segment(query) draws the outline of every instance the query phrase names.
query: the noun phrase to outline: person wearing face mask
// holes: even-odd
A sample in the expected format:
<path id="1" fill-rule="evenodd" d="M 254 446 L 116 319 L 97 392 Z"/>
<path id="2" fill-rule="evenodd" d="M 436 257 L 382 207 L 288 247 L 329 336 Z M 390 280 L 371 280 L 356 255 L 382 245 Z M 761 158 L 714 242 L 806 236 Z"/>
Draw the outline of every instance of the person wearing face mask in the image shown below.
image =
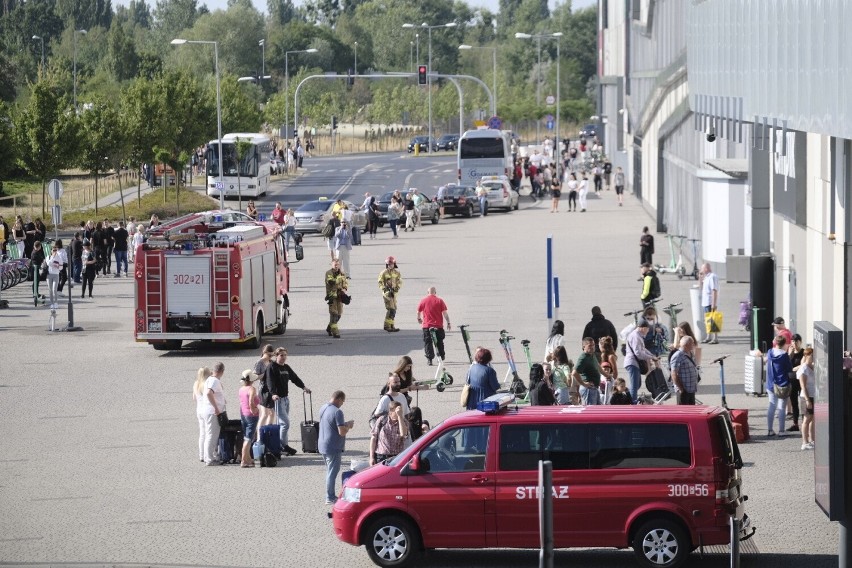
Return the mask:
<path id="1" fill-rule="evenodd" d="M 652 305 L 644 310 L 643 316 L 649 325 L 649 330 L 644 339 L 645 347 L 658 358 L 666 351 L 665 347 L 668 339 L 668 333 L 666 327 L 660 324 L 658 320 L 658 315 L 656 310 Z"/>
<path id="2" fill-rule="evenodd" d="M 650 323 L 643 317 L 638 320 L 637 326 L 628 336 L 626 341 L 627 349 L 624 364 L 628 377 L 628 389 L 630 393 L 633 404 L 637 404 L 637 397 L 641 382 L 640 361 L 648 362 L 649 366 L 651 362 L 658 362 L 660 359 L 646 348 L 644 339 L 650 329 Z"/>

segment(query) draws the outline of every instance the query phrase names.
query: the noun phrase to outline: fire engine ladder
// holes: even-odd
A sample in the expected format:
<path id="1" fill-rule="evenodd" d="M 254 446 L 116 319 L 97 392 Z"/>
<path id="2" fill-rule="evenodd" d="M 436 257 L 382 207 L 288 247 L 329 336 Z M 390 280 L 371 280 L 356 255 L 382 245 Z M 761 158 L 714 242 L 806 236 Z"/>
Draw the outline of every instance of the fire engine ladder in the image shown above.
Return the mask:
<path id="1" fill-rule="evenodd" d="M 231 298 L 229 263 L 232 249 L 228 247 L 223 250 L 213 250 L 213 280 L 214 302 L 214 317 L 230 317 L 230 296 Z"/>
<path id="2" fill-rule="evenodd" d="M 148 308 L 147 313 L 149 319 L 159 320 L 162 326 L 166 324 L 163 321 L 163 277 L 162 270 L 164 259 L 161 254 L 151 254 L 146 257 L 145 283 L 146 303 Z"/>

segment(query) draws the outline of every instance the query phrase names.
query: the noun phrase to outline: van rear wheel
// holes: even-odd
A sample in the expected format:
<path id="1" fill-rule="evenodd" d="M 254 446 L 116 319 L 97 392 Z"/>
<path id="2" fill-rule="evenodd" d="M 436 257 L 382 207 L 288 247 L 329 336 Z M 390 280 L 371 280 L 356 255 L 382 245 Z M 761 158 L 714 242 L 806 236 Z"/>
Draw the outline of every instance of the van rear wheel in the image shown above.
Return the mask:
<path id="1" fill-rule="evenodd" d="M 632 545 L 640 565 L 650 568 L 676 568 L 684 564 L 690 551 L 690 546 L 687 535 L 681 524 L 665 518 L 656 518 L 643 523 L 635 533 Z"/>
<path id="2" fill-rule="evenodd" d="M 421 555 L 419 531 L 406 519 L 396 515 L 389 515 L 377 518 L 369 526 L 365 534 L 364 543 L 370 558 L 376 565 L 389 568 L 394 567 L 410 566 Z"/>

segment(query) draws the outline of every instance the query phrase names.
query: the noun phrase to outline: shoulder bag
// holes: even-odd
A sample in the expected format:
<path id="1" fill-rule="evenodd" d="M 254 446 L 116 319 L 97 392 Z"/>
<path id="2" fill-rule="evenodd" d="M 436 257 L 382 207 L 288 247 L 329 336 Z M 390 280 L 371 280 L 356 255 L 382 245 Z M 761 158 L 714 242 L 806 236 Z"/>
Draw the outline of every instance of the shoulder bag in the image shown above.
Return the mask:
<path id="1" fill-rule="evenodd" d="M 640 373 L 640 374 L 644 375 L 650 372 L 650 367 L 648 361 L 640 359 L 636 356 L 635 352 L 632 347 L 629 343 L 629 339 L 626 342 L 628 348 L 631 352 L 636 360 Z"/>

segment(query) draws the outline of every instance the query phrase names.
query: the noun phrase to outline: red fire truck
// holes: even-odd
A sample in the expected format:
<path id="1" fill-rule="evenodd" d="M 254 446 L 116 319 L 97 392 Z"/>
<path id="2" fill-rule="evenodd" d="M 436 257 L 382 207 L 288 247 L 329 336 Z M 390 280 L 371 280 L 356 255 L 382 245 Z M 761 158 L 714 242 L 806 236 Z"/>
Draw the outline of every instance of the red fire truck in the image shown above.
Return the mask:
<path id="1" fill-rule="evenodd" d="M 264 333 L 284 334 L 289 314 L 289 263 L 281 229 L 275 222 L 255 222 L 235 211 L 210 211 L 188 215 L 150 230 L 136 252 L 134 269 L 136 289 L 134 334 L 137 341 L 150 343 L 156 350 L 178 350 L 184 341 L 205 341 L 229 343 L 243 343 L 252 348 L 260 347 Z M 302 246 L 296 240 L 296 261 L 303 260 Z"/>

